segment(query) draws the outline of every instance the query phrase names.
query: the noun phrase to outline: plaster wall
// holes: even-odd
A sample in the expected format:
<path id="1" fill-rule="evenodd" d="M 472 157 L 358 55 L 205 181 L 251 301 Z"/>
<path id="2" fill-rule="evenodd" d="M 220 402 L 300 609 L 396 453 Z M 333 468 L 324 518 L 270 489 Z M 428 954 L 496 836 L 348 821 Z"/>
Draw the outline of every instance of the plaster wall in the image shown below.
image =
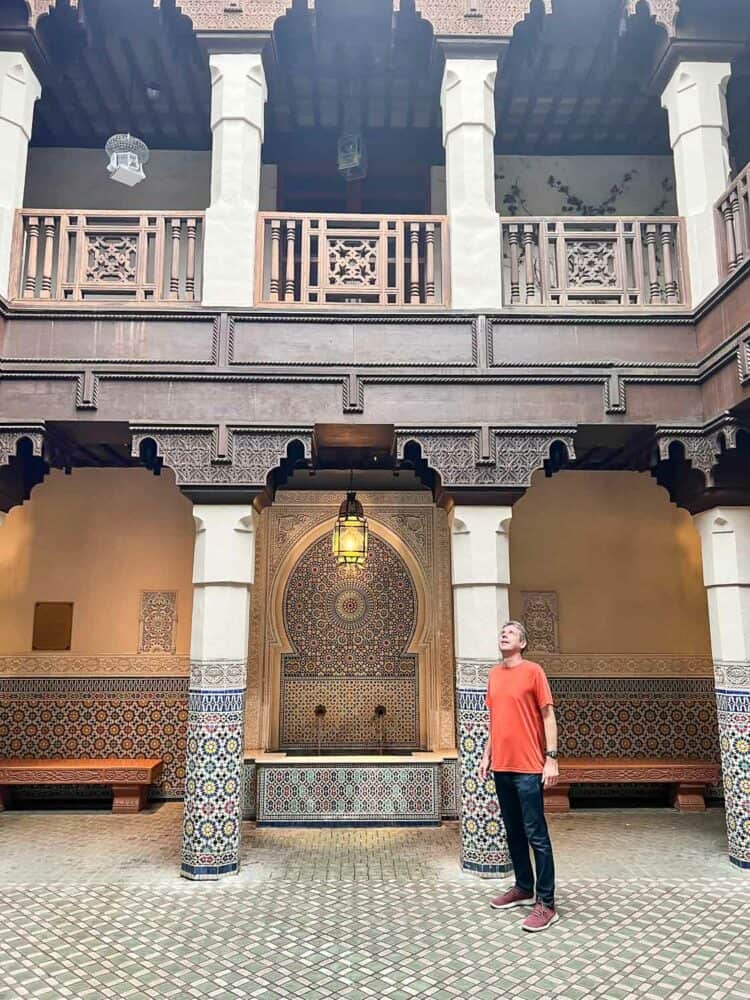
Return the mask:
<path id="1" fill-rule="evenodd" d="M 521 616 L 521 591 L 554 591 L 558 594 L 560 651 L 566 653 L 630 653 L 711 656 L 706 594 L 703 582 L 699 536 L 688 513 L 674 506 L 649 475 L 629 472 L 570 472 L 562 472 L 549 479 L 537 475 L 529 492 L 515 505 L 510 534 L 511 614 Z"/>
<path id="2" fill-rule="evenodd" d="M 677 211 L 673 162 L 671 156 L 589 156 L 496 156 L 495 161 L 496 210 L 503 216 L 514 215 L 555 216 L 567 214 L 576 215 L 676 215 Z"/>
<path id="3" fill-rule="evenodd" d="M 146 180 L 132 188 L 111 181 L 106 170 L 107 158 L 103 150 L 93 149 L 31 147 L 29 152 L 24 203 L 29 208 L 52 209 L 198 211 L 205 210 L 209 203 L 211 153 L 207 151 L 152 150 L 150 158 L 145 167 Z M 276 206 L 276 167 L 267 163 L 261 170 L 260 206 L 262 210 L 273 210 Z"/>
<path id="4" fill-rule="evenodd" d="M 138 650 L 140 601 L 142 590 L 177 590 L 176 654 L 189 653 L 192 594 L 191 580 L 194 534 L 191 506 L 177 490 L 168 474 L 157 477 L 142 469 L 76 469 L 70 477 L 55 469 L 33 492 L 29 502 L 12 509 L 0 532 L 0 655 L 31 652 L 34 606 L 37 601 L 74 601 L 71 654 L 134 654 Z"/>

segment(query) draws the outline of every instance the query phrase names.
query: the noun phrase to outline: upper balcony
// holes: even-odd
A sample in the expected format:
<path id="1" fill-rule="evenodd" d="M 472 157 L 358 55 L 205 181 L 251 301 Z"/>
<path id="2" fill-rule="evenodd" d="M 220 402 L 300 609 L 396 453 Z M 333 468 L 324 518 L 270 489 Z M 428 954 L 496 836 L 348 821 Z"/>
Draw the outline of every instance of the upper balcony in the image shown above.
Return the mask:
<path id="1" fill-rule="evenodd" d="M 706 293 L 693 279 L 697 259 L 714 255 L 714 245 L 696 243 L 677 203 L 678 184 L 660 82 L 643 83 L 673 42 L 646 4 L 611 5 L 579 0 L 574 13 L 567 4 L 534 4 L 496 53 L 456 58 L 413 3 L 365 2 L 350 10 L 329 3 L 293 4 L 273 25 L 273 40 L 258 57 L 259 85 L 238 111 L 222 108 L 221 67 L 205 54 L 220 43 L 202 43 L 177 9 L 90 0 L 84 25 L 68 3 L 54 5 L 35 27 L 49 66 L 35 112 L 23 202 L 15 216 L 7 297 L 19 308 L 255 308 L 267 311 L 480 309 L 519 312 L 680 313 L 692 309 Z M 747 167 L 716 204 L 718 278 L 727 278 L 750 254 Z M 110 133 L 139 133 L 152 149 L 145 181 L 129 189 L 108 179 L 103 146 Z M 729 84 L 730 150 L 735 164 L 750 160 L 750 45 L 739 53 Z M 337 141 L 351 131 L 363 137 L 370 153 L 365 176 L 347 180 L 336 164 Z M 219 269 L 232 270 L 239 293 L 222 300 Z M 459 62 L 490 66 L 483 78 L 461 80 Z M 474 300 L 463 286 L 468 271 L 475 290 L 491 285 L 498 293 Z M 235 149 L 225 120 L 248 127 Z M 465 134 L 451 149 L 457 114 L 464 115 Z M 495 91 L 491 110 L 480 107 L 488 87 Z M 481 116 L 486 136 L 494 132 L 494 144 L 476 135 Z"/>

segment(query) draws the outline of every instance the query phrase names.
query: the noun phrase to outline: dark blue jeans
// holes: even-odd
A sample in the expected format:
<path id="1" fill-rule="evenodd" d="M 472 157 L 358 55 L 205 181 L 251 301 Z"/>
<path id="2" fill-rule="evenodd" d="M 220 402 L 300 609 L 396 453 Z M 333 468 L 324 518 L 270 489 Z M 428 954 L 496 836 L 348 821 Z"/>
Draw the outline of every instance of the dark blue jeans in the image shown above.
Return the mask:
<path id="1" fill-rule="evenodd" d="M 534 876 L 530 860 L 529 847 L 533 852 L 536 871 L 536 898 L 548 905 L 554 905 L 554 865 L 552 847 L 543 808 L 542 778 L 540 774 L 532 774 L 512 772 L 493 772 L 517 887 L 532 894 L 534 887 Z"/>

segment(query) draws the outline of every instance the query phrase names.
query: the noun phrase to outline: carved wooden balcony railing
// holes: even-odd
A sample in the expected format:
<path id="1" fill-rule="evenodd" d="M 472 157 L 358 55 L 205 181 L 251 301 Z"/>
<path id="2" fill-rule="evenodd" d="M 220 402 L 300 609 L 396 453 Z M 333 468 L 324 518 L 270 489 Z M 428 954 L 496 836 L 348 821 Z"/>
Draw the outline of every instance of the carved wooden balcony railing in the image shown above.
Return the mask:
<path id="1" fill-rule="evenodd" d="M 332 214 L 322 215 L 264 212 L 259 217 L 255 303 L 265 306 L 347 306 L 351 305 L 402 306 L 448 306 L 449 300 L 447 219 L 442 216 L 389 216 Z"/>
<path id="2" fill-rule="evenodd" d="M 148 303 L 192 302 L 200 300 L 203 217 L 200 213 L 130 212 L 74 212 L 22 210 L 17 215 L 12 268 L 11 298 L 23 300 L 47 300 L 55 303 L 93 301 Z"/>
<path id="3" fill-rule="evenodd" d="M 719 265 L 721 277 L 725 278 L 734 273 L 745 261 L 750 260 L 750 162 L 732 182 L 715 206 L 719 253 Z"/>
<path id="4" fill-rule="evenodd" d="M 574 307 L 678 307 L 689 303 L 687 268 L 684 253 L 685 242 L 682 222 L 679 218 L 564 217 L 550 218 L 501 218 L 504 267 L 504 304 L 508 306 Z"/>

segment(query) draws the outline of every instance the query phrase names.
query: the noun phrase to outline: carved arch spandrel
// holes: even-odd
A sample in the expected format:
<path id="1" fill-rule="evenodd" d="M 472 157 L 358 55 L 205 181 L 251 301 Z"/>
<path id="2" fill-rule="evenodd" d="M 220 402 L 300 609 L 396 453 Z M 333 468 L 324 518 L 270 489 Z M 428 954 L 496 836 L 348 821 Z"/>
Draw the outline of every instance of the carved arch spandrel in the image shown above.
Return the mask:
<path id="1" fill-rule="evenodd" d="M 658 25 L 662 26 L 671 38 L 675 33 L 675 22 L 679 9 L 679 0 L 627 0 L 626 12 L 630 16 L 635 15 L 639 3 L 644 2 Z"/>

